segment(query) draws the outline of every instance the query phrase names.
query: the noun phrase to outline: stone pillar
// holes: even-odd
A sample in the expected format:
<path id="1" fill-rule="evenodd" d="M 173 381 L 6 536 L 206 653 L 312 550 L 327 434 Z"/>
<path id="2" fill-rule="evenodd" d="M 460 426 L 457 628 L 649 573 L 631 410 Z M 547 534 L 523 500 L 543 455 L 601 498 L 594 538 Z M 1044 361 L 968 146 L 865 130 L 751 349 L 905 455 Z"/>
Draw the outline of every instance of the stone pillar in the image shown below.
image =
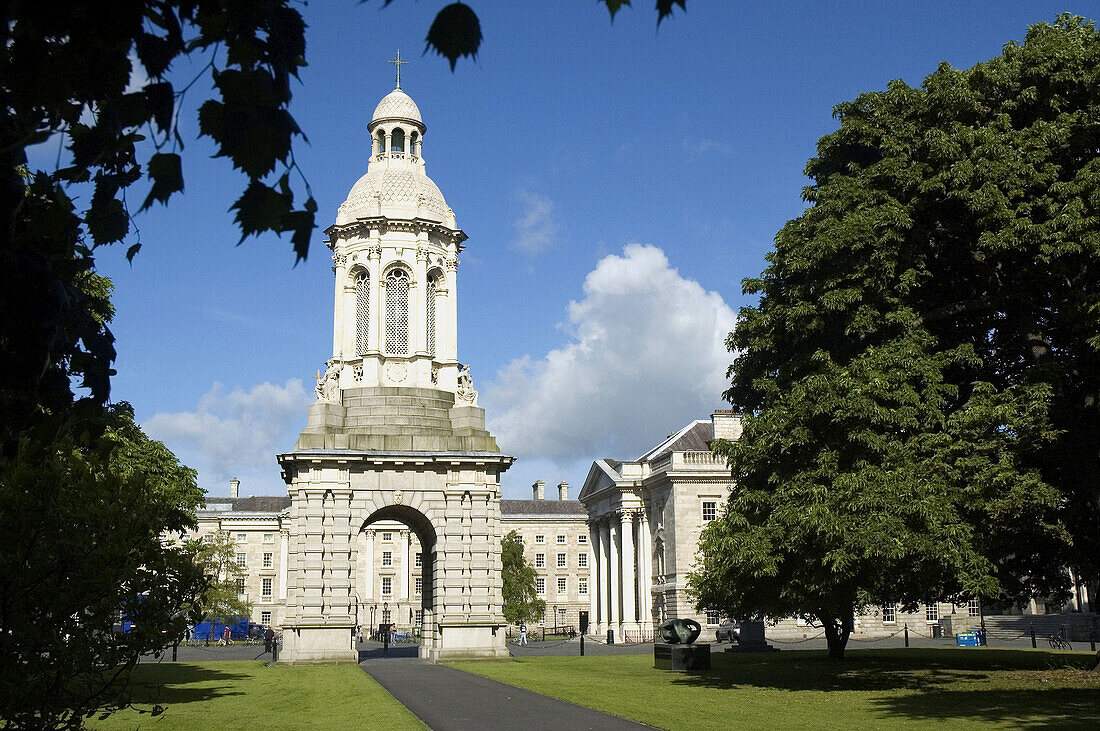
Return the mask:
<path id="1" fill-rule="evenodd" d="M 416 267 L 414 275 L 415 279 L 410 295 L 410 307 L 409 316 L 410 336 L 409 341 L 410 355 L 418 353 L 426 353 L 426 329 L 427 265 L 428 253 L 426 235 L 423 231 L 420 235 L 423 240 L 418 247 L 416 253 Z"/>
<path id="2" fill-rule="evenodd" d="M 375 598 L 375 587 L 377 583 L 375 573 L 375 567 L 374 563 L 375 553 L 375 535 L 376 531 L 372 529 L 368 529 L 364 532 L 366 537 L 365 560 L 365 585 L 364 598 L 372 600 Z"/>
<path id="3" fill-rule="evenodd" d="M 639 517 L 639 570 L 638 585 L 639 621 L 644 629 L 649 629 L 653 628 L 652 595 L 652 542 L 647 512 L 643 509 Z"/>
<path id="4" fill-rule="evenodd" d="M 333 356 L 344 356 L 344 318 L 347 311 L 344 292 L 347 282 L 347 270 L 346 266 L 347 258 L 344 254 L 333 254 L 335 280 L 334 305 Z M 350 317 L 355 320 L 354 309 Z"/>
<path id="5" fill-rule="evenodd" d="M 607 629 L 616 629 L 616 635 L 621 634 L 621 611 L 620 607 L 621 601 L 619 561 L 618 534 L 621 530 L 617 515 L 613 514 L 608 517 L 607 532 L 608 572 L 608 598 Z"/>
<path id="6" fill-rule="evenodd" d="M 356 346 L 358 318 L 354 281 L 349 281 L 346 275 L 338 283 L 337 291 L 342 303 L 341 309 L 345 315 L 339 323 L 340 337 L 339 349 L 334 352 L 343 357 L 354 357 L 358 355 Z M 369 288 L 374 287 L 373 278 L 368 284 Z M 374 311 L 368 312 L 368 318 L 374 317 Z"/>
<path id="7" fill-rule="evenodd" d="M 590 606 L 589 611 L 590 633 L 599 633 L 599 593 L 600 589 L 599 578 L 599 553 L 600 539 L 598 531 L 598 523 L 589 520 L 589 544 L 592 550 L 589 562 L 590 569 L 589 574 L 589 596 Z"/>
<path id="8" fill-rule="evenodd" d="M 289 556 L 288 545 L 290 540 L 289 529 L 285 528 L 281 528 L 279 533 L 280 539 L 280 562 L 279 599 L 284 602 L 284 612 L 285 610 L 285 604 L 288 594 Z"/>
<path id="9" fill-rule="evenodd" d="M 368 351 L 382 351 L 384 344 L 385 315 L 383 305 L 383 296 L 384 284 L 381 277 L 381 249 L 377 238 L 378 234 L 375 230 L 372 234 L 372 241 L 367 253 L 368 257 L 368 267 L 370 279 L 370 321 L 368 327 Z"/>
<path id="10" fill-rule="evenodd" d="M 622 597 L 622 623 L 624 631 L 637 631 L 636 595 L 635 583 L 636 573 L 636 555 L 634 535 L 634 510 L 625 510 L 621 513 Z"/>
<path id="11" fill-rule="evenodd" d="M 453 361 L 457 361 L 457 271 L 459 263 L 456 255 L 445 260 L 446 275 L 448 279 L 448 293 L 445 320 L 446 345 L 444 351 L 440 354 L 439 359 L 445 359 Z"/>

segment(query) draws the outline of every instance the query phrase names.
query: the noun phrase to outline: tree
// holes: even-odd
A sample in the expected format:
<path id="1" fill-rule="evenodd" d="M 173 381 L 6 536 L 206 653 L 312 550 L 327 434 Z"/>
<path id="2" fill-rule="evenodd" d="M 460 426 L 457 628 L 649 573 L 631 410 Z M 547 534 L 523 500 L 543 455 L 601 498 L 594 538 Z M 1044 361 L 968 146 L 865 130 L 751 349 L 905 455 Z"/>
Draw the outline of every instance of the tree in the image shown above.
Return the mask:
<path id="1" fill-rule="evenodd" d="M 512 624 L 536 620 L 544 614 L 546 606 L 545 601 L 537 598 L 536 585 L 536 570 L 524 559 L 524 544 L 519 534 L 513 530 L 508 533 L 502 541 L 502 578 L 503 614 L 506 620 Z"/>
<path id="2" fill-rule="evenodd" d="M 184 546 L 170 538 L 193 526 L 194 509 L 203 499 L 192 470 L 181 465 L 163 444 L 148 439 L 134 422 L 130 405 L 122 403 L 103 409 L 76 408 L 63 421 L 42 424 L 51 433 L 26 435 L 12 454 L 0 460 L 0 526 L 6 547 L 0 554 L 0 718 L 15 728 L 77 728 L 87 713 L 124 702 L 116 683 L 141 655 L 159 650 L 181 638 L 186 621 L 182 611 L 205 586 L 205 579 Z M 134 623 L 128 634 L 112 629 L 123 615 Z"/>
<path id="3" fill-rule="evenodd" d="M 704 531 L 700 568 L 692 579 L 702 606 L 729 606 L 739 613 L 780 617 L 808 613 L 822 620 L 833 657 L 841 657 L 854 614 L 869 603 L 898 602 L 906 605 L 967 595 L 1020 603 L 1033 595 L 1064 595 L 1067 566 L 1092 582 L 1098 577 L 1100 524 L 1100 198 L 1100 39 L 1093 24 L 1064 14 L 1053 24 L 1032 25 L 1023 44 L 1008 43 L 1001 56 L 962 71 L 943 64 L 916 90 L 899 81 L 836 107 L 840 128 L 822 139 L 806 171 L 813 183 L 804 193 L 811 207 L 781 230 L 763 276 L 745 282 L 745 293 L 761 295 L 756 306 L 744 308 L 727 344 L 736 354 L 726 397 L 745 414 L 741 440 L 714 446 L 729 459 L 737 482 L 724 517 Z"/>
<path id="4" fill-rule="evenodd" d="M 199 596 L 190 613 L 192 620 L 197 621 L 213 618 L 246 617 L 251 615 L 251 604 L 240 598 L 237 580 L 245 576 L 245 571 L 236 561 L 236 545 L 229 533 L 220 530 L 193 542 L 192 549 L 197 564 L 201 566 L 208 580 L 205 591 Z"/>

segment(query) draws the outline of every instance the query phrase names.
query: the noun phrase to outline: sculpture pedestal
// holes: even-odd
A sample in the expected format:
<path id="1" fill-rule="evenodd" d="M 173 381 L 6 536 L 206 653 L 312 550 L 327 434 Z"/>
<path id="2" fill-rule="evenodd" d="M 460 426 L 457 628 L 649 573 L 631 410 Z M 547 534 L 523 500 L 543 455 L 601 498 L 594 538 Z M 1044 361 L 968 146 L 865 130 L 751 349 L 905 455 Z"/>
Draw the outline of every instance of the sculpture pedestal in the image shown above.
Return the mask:
<path id="1" fill-rule="evenodd" d="M 671 670 L 711 670 L 710 644 L 705 643 L 688 645 L 661 643 L 654 643 L 654 669 Z"/>

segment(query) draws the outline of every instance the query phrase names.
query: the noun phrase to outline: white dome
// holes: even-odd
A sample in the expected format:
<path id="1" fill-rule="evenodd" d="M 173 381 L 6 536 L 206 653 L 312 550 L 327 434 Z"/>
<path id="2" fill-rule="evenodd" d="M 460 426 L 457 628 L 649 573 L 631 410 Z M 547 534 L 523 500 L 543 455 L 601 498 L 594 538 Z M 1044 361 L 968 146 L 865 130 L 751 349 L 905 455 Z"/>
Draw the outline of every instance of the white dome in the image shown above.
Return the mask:
<path id="1" fill-rule="evenodd" d="M 370 171 L 359 179 L 352 188 L 346 200 L 339 208 L 336 221 L 338 225 L 352 222 L 358 218 L 382 215 L 393 218 L 424 218 L 454 227 L 454 217 L 441 192 L 432 180 L 420 170 L 399 167 Z M 377 194 L 381 210 L 373 203 L 374 194 Z"/>
<path id="2" fill-rule="evenodd" d="M 372 123 L 384 119 L 399 119 L 413 121 L 418 124 L 423 125 L 420 112 L 414 101 L 402 89 L 395 89 L 383 98 L 376 107 L 372 116 Z"/>

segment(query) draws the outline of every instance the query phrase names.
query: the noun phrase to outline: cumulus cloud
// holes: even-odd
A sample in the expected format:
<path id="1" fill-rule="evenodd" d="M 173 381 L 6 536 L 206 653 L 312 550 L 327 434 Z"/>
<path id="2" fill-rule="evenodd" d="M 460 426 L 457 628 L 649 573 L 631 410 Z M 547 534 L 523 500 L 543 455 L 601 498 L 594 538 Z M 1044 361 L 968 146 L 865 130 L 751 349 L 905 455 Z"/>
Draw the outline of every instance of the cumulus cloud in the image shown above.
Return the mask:
<path id="1" fill-rule="evenodd" d="M 621 255 L 610 255 L 600 260 L 583 285 L 584 298 L 568 306 L 570 342 L 539 357 L 524 356 L 503 367 L 482 391 L 481 402 L 491 417 L 490 426 L 503 450 L 521 457 L 554 460 L 560 463 L 605 457 L 633 459 L 670 432 L 697 418 L 705 418 L 720 404 L 730 357 L 723 342 L 735 323 L 735 314 L 718 293 L 709 291 L 675 271 L 662 250 L 650 245 L 629 244 Z"/>
<path id="2" fill-rule="evenodd" d="M 553 202 L 548 197 L 526 191 L 519 191 L 518 196 L 524 208 L 523 214 L 513 223 L 516 233 L 516 238 L 513 243 L 514 247 L 529 254 L 537 254 L 552 245 L 556 240 L 559 228 L 553 217 Z"/>
<path id="3" fill-rule="evenodd" d="M 282 386 L 265 382 L 246 391 L 238 387 L 230 389 L 218 382 L 199 399 L 195 411 L 157 413 L 144 424 L 147 433 L 166 444 L 186 464 L 199 470 L 199 484 L 214 494 L 223 493 L 229 477 L 238 476 L 242 479 L 242 494 L 277 492 L 282 485 L 275 455 L 292 447 L 297 431 L 304 423 L 307 407 L 313 400 L 300 379 L 289 379 Z"/>

